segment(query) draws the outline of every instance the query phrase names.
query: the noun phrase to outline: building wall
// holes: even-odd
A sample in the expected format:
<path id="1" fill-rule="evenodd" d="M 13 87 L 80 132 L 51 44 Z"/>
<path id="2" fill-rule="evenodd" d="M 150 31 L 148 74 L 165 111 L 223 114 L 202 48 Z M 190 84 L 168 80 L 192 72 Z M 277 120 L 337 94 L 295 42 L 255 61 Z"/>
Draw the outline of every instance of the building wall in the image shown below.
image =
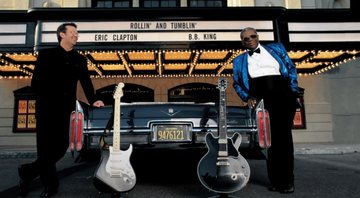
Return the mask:
<path id="1" fill-rule="evenodd" d="M 324 8 L 326 9 L 331 8 L 329 9 L 333 8 L 337 9 L 342 8 L 350 8 L 350 1 L 352 0 L 315 0 L 316 6 L 320 8 Z M 352 1 L 356 1 L 358 0 L 354 0 Z"/>
<path id="2" fill-rule="evenodd" d="M 195 82 L 207 83 L 217 85 L 218 81 L 218 78 L 202 77 L 204 78 L 198 77 L 191 77 L 173 78 L 165 77 L 167 78 L 161 77 L 152 77 L 148 78 L 119 78 L 97 79 L 93 79 L 95 90 L 109 85 L 116 84 L 120 82 L 128 83 L 139 84 L 145 86 L 154 90 L 155 100 L 157 102 L 159 101 L 164 102 L 168 102 L 168 90 L 179 85 L 184 84 Z M 227 101 L 229 105 L 245 105 L 238 97 L 236 93 L 232 87 L 232 77 L 228 77 L 228 86 L 226 90 L 227 94 Z M 79 87 L 78 99 L 83 101 L 87 101 L 82 90 L 81 86 L 79 84 L 78 89 Z"/>
<path id="3" fill-rule="evenodd" d="M 306 122 L 307 129 L 293 129 L 294 142 L 298 143 L 319 142 L 360 143 L 360 133 L 357 132 L 360 127 L 360 93 L 358 86 L 360 83 L 360 58 L 342 65 L 338 68 L 330 71 L 329 73 L 313 76 L 299 76 L 299 86 L 305 88 L 304 102 L 305 100 Z M 14 98 L 13 91 L 29 85 L 30 79 L 18 80 L 1 79 L 0 82 L 0 95 L 1 99 L 0 108 L 0 145 L 15 145 L 27 145 L 35 144 L 34 134 L 24 133 L 13 133 L 12 129 L 14 106 Z M 114 78 L 102 79 L 92 79 L 96 90 L 108 85 L 117 84 L 120 82 L 140 84 L 151 88 L 155 90 L 155 101 L 167 101 L 167 90 L 175 86 L 191 82 L 202 82 L 206 83 L 217 84 L 217 78 L 197 78 L 191 77 L 189 78 L 130 78 L 118 79 Z M 228 80 L 227 96 L 229 105 L 244 105 L 234 91 L 232 87 L 232 79 L 231 76 Z M 86 101 L 80 86 L 79 85 L 78 100 Z"/>
<path id="4" fill-rule="evenodd" d="M 358 133 L 360 112 L 360 93 L 357 89 L 356 85 L 360 84 L 360 62 L 358 58 L 357 60 L 343 64 L 341 67 L 326 74 L 319 75 L 315 76 L 299 77 L 299 85 L 305 89 L 306 129 L 302 130 L 293 130 L 295 142 L 336 142 L 343 143 L 347 142 L 356 143 L 360 143 L 360 133 Z M 0 79 L 0 95 L 1 99 L 0 108 L 0 145 L 12 144 L 27 145 L 31 145 L 35 144 L 35 137 L 33 133 L 13 133 L 12 129 L 14 106 L 14 102 L 13 91 L 30 84 L 30 79 Z M 155 90 L 155 101 L 167 101 L 167 90 L 172 87 L 182 84 L 192 82 L 201 82 L 217 84 L 217 78 L 178 78 L 169 80 L 168 78 L 127 78 L 123 79 L 93 79 L 94 84 L 96 89 L 112 84 L 116 84 L 120 81 L 148 86 Z M 87 0 L 9 0 L 7 1 L 0 1 L 0 9 L 9 9 L 26 10 L 33 7 L 90 7 L 91 1 Z M 349 9 L 350 0 L 303 0 L 301 6 L 304 8 L 338 8 L 342 6 Z M 228 6 L 253 6 L 256 4 L 264 4 L 270 2 L 277 6 L 281 6 L 286 4 L 290 8 L 298 8 L 299 4 L 294 4 L 292 0 L 257 1 L 253 0 L 228 0 Z M 232 105 L 244 105 L 230 86 L 227 90 L 228 98 L 228 103 Z M 83 93 L 79 90 L 79 100 L 85 100 Z M 229 85 L 232 85 L 232 79 L 229 79 Z M 185 5 L 186 0 L 182 0 L 182 5 Z M 140 1 L 134 0 L 135 3 Z M 311 2 L 307 4 L 303 3 Z"/>
<path id="5" fill-rule="evenodd" d="M 304 98 L 305 103 L 306 121 L 306 129 L 293 130 L 294 138 L 294 142 L 334 142 L 333 133 L 332 111 L 331 104 L 331 98 L 329 93 L 331 92 L 329 78 L 325 75 L 317 75 L 315 76 L 306 76 L 298 78 L 299 86 L 305 89 Z"/>
<path id="6" fill-rule="evenodd" d="M 11 10 L 15 9 L 22 10 L 27 10 L 29 7 L 29 0 L 4 0 L 0 2 L 0 10 Z"/>
<path id="7" fill-rule="evenodd" d="M 0 105 L 0 145 L 24 145 L 22 146 L 31 145 L 35 145 L 36 142 L 34 133 L 12 133 L 13 126 L 14 106 L 14 96 L 13 91 L 18 89 L 29 85 L 30 80 L 25 80 L 27 79 L 22 80 L 0 79 L 0 96 L 1 100 Z"/>
<path id="8" fill-rule="evenodd" d="M 0 10 L 28 10 L 29 8 L 40 7 L 68 7 L 91 7 L 91 0 L 1 0 L 0 3 Z"/>
<path id="9" fill-rule="evenodd" d="M 227 4 L 229 7 L 248 6 L 250 7 L 255 6 L 280 6 L 285 7 L 289 9 L 297 9 L 302 8 L 306 9 L 319 8 L 350 8 L 350 0 L 304 0 L 300 1 L 294 0 L 227 0 Z M 6 0 L 2 0 L 0 3 L 0 9 L 6 10 L 10 9 L 25 10 L 36 7 L 91 7 L 91 0 Z M 187 7 L 187 0 L 180 0 L 181 7 Z M 139 0 L 133 0 L 133 7 L 139 7 Z"/>
<path id="10" fill-rule="evenodd" d="M 330 94 L 332 101 L 331 105 L 332 105 L 334 132 L 334 138 L 337 142 L 342 143 L 359 143 L 360 137 L 359 129 L 360 127 L 360 87 L 359 89 L 360 81 L 360 58 L 353 61 L 343 64 L 338 70 L 334 70 L 332 74 L 327 75 L 330 80 L 330 89 L 332 90 Z"/>

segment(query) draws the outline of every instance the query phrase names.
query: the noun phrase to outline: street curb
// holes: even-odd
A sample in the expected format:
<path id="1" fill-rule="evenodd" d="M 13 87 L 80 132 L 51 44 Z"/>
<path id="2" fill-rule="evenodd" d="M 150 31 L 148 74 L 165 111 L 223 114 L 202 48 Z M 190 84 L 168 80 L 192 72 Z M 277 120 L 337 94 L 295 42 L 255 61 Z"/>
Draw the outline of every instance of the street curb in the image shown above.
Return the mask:
<path id="1" fill-rule="evenodd" d="M 321 144 L 317 145 L 297 145 L 294 152 L 295 155 L 310 154 L 339 154 L 356 153 L 360 152 L 360 144 L 355 144 L 351 145 L 347 144 L 329 145 L 325 144 Z"/>
<path id="2" fill-rule="evenodd" d="M 0 152 L 0 159 L 8 159 L 15 158 L 13 159 L 20 158 L 36 158 L 37 154 L 36 152 L 30 151 L 7 151 L 5 152 Z"/>

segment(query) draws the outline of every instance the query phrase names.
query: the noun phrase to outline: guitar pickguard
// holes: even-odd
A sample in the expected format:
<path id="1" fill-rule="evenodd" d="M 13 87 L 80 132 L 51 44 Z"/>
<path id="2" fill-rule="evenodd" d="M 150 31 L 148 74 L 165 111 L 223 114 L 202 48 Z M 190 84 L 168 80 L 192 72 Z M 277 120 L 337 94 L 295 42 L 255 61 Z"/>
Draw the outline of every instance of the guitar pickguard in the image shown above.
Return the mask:
<path id="1" fill-rule="evenodd" d="M 110 158 L 110 151 L 106 150 L 102 150 L 102 157 L 101 162 L 95 174 L 95 178 L 99 180 L 94 183 L 97 189 L 102 192 L 114 192 L 112 191 L 120 192 L 124 192 L 129 191 L 135 186 L 136 182 L 135 172 L 134 172 L 132 167 L 129 161 L 130 155 L 132 151 L 132 145 L 127 149 L 129 150 L 119 152 L 118 157 L 122 159 L 118 160 L 116 156 L 114 160 L 112 155 Z M 108 186 L 109 188 L 104 187 L 104 184 Z M 99 182 L 103 184 L 95 184 Z"/>

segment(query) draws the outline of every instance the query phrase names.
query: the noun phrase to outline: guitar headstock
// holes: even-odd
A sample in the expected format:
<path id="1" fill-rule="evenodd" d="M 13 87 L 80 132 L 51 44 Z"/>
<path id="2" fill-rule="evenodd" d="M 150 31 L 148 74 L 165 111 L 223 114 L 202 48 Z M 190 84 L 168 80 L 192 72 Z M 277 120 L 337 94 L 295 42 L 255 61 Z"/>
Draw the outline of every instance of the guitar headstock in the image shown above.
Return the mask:
<path id="1" fill-rule="evenodd" d="M 227 79 L 225 78 L 219 78 L 218 81 L 218 89 L 222 91 L 226 89 L 227 87 Z"/>
<path id="2" fill-rule="evenodd" d="M 116 99 L 120 99 L 123 95 L 123 91 L 122 88 L 124 87 L 124 83 L 120 82 L 116 87 L 115 91 L 114 92 L 113 97 L 116 101 Z"/>

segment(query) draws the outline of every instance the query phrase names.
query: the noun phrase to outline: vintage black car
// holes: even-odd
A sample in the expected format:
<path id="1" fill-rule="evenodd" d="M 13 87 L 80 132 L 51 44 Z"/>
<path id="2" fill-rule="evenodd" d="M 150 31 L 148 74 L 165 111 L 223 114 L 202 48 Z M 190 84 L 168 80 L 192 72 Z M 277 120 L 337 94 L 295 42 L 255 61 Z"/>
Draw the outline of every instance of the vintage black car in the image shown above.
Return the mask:
<path id="1" fill-rule="evenodd" d="M 217 103 L 170 102 L 135 102 L 131 103 L 121 103 L 120 113 L 121 117 L 120 122 L 120 136 L 121 146 L 125 146 L 132 144 L 134 148 L 153 149 L 160 148 L 169 149 L 206 148 L 205 137 L 206 133 L 213 133 L 216 137 L 218 133 L 219 107 Z M 261 101 L 256 108 L 252 109 L 240 106 L 226 106 L 226 113 L 227 133 L 229 138 L 235 133 L 241 134 L 242 138 L 239 150 L 244 156 L 250 158 L 254 157 L 258 158 L 266 157 L 266 150 L 271 144 L 270 130 L 269 125 L 268 113 L 264 108 Z M 71 142 L 70 147 L 76 158 L 89 152 L 99 149 L 100 138 L 103 136 L 107 143 L 112 143 L 112 134 L 114 121 L 113 116 L 114 109 L 112 104 L 99 108 L 93 108 L 84 103 L 77 101 L 77 107 L 71 116 L 71 126 L 70 130 Z"/>

